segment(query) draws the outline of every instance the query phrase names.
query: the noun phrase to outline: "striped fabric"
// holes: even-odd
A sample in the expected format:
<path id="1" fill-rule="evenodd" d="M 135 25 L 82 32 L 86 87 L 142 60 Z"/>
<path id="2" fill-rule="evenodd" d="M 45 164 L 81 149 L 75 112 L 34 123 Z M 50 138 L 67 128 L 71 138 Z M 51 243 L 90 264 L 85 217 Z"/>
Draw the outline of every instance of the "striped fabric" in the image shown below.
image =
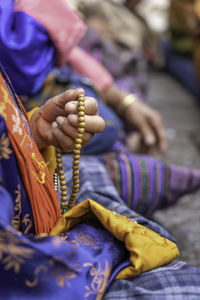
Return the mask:
<path id="1" fill-rule="evenodd" d="M 164 208 L 175 204 L 181 196 L 196 190 L 200 187 L 200 170 L 183 167 L 170 164 L 169 165 L 154 158 L 146 155 L 134 154 L 129 153 L 126 149 L 108 153 L 101 156 L 101 158 L 120 196 L 128 206 L 139 213 L 148 217 L 151 217 L 153 213 L 156 209 Z"/>
<path id="2" fill-rule="evenodd" d="M 200 287 L 199 283 L 200 277 L 200 270 L 186 263 L 182 262 L 173 262 L 167 265 L 142 274 L 131 279 L 127 280 L 117 280 L 112 283 L 109 289 L 103 298 L 103 300 L 171 300 L 200 300 Z"/>

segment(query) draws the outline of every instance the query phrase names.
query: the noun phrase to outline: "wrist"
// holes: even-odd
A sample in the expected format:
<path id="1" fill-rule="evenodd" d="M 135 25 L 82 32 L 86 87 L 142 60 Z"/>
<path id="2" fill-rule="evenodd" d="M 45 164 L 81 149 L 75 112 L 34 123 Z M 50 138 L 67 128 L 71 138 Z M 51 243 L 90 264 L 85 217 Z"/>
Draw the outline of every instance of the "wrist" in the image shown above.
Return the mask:
<path id="1" fill-rule="evenodd" d="M 126 95 L 123 99 L 118 105 L 116 108 L 116 111 L 119 116 L 123 116 L 126 111 L 128 108 L 129 107 L 134 103 L 138 101 L 138 98 L 136 94 L 129 94 L 127 95 Z"/>

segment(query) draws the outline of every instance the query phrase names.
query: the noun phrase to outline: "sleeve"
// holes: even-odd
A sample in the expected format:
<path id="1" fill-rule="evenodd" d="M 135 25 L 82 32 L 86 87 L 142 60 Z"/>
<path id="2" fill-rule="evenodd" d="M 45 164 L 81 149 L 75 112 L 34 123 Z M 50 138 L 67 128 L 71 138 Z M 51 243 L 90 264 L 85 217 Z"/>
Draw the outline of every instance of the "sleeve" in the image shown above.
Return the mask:
<path id="1" fill-rule="evenodd" d="M 77 47 L 72 50 L 70 54 L 69 53 L 68 61 L 71 65 L 75 71 L 84 76 L 86 76 L 91 79 L 92 82 L 98 90 L 102 91 L 109 87 L 113 82 L 113 79 L 110 73 L 105 69 L 103 65 L 102 65 L 91 56 L 88 54 L 82 49 L 78 47 Z"/>
<path id="2" fill-rule="evenodd" d="M 3 66 L 10 78 L 18 95 L 30 94 L 34 94 L 42 85 L 47 75 L 53 67 L 54 63 L 54 57 L 55 49 L 44 27 L 29 15 L 22 11 L 14 11 L 14 0 L 1 0 L 0 5 L 0 60 Z"/>
<path id="3" fill-rule="evenodd" d="M 65 0 L 60 0 L 56 1 L 52 0 L 35 1 L 25 0 L 1 0 L 0 5 L 0 60 L 3 66 L 10 78 L 18 95 L 30 95 L 34 94 L 41 88 L 46 77 L 52 69 L 54 65 L 61 66 L 65 64 L 69 53 L 78 42 L 85 32 L 85 26 L 78 15 L 68 6 Z"/>

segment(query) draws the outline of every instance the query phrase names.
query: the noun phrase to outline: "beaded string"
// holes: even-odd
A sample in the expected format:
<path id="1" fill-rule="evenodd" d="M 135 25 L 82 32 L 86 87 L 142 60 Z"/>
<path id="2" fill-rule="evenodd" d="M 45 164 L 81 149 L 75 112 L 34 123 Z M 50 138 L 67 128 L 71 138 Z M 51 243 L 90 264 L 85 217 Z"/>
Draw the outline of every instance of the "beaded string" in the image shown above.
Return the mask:
<path id="1" fill-rule="evenodd" d="M 75 139 L 75 144 L 73 152 L 73 167 L 72 165 L 73 170 L 72 177 L 73 183 L 72 190 L 68 203 L 67 202 L 67 189 L 66 182 L 63 169 L 62 156 L 62 151 L 58 148 L 56 148 L 56 171 L 54 174 L 54 185 L 56 190 L 58 190 L 58 178 L 60 182 L 61 196 L 61 200 L 60 205 L 62 214 L 66 212 L 74 206 L 77 196 L 79 189 L 79 173 L 80 153 L 82 145 L 82 141 L 83 135 L 85 131 L 85 99 L 83 94 L 78 95 L 78 131 L 77 135 Z"/>

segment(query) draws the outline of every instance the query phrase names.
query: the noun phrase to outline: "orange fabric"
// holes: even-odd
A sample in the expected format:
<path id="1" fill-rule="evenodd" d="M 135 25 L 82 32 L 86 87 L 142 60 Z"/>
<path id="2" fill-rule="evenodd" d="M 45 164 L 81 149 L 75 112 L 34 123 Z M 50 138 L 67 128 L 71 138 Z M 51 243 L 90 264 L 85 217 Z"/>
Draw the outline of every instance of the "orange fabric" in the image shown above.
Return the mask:
<path id="1" fill-rule="evenodd" d="M 48 170 L 47 165 L 39 151 L 36 144 L 30 134 L 10 94 L 6 84 L 1 74 L 0 75 L 0 114 L 2 114 L 4 118 L 8 132 L 9 139 L 14 149 L 22 178 L 31 206 L 34 219 L 35 229 L 37 234 L 42 233 L 49 233 L 57 222 L 60 216 L 59 201 L 58 196 L 54 188 L 53 182 Z M 18 99 L 20 107 L 28 122 L 28 117 L 19 99 Z"/>

